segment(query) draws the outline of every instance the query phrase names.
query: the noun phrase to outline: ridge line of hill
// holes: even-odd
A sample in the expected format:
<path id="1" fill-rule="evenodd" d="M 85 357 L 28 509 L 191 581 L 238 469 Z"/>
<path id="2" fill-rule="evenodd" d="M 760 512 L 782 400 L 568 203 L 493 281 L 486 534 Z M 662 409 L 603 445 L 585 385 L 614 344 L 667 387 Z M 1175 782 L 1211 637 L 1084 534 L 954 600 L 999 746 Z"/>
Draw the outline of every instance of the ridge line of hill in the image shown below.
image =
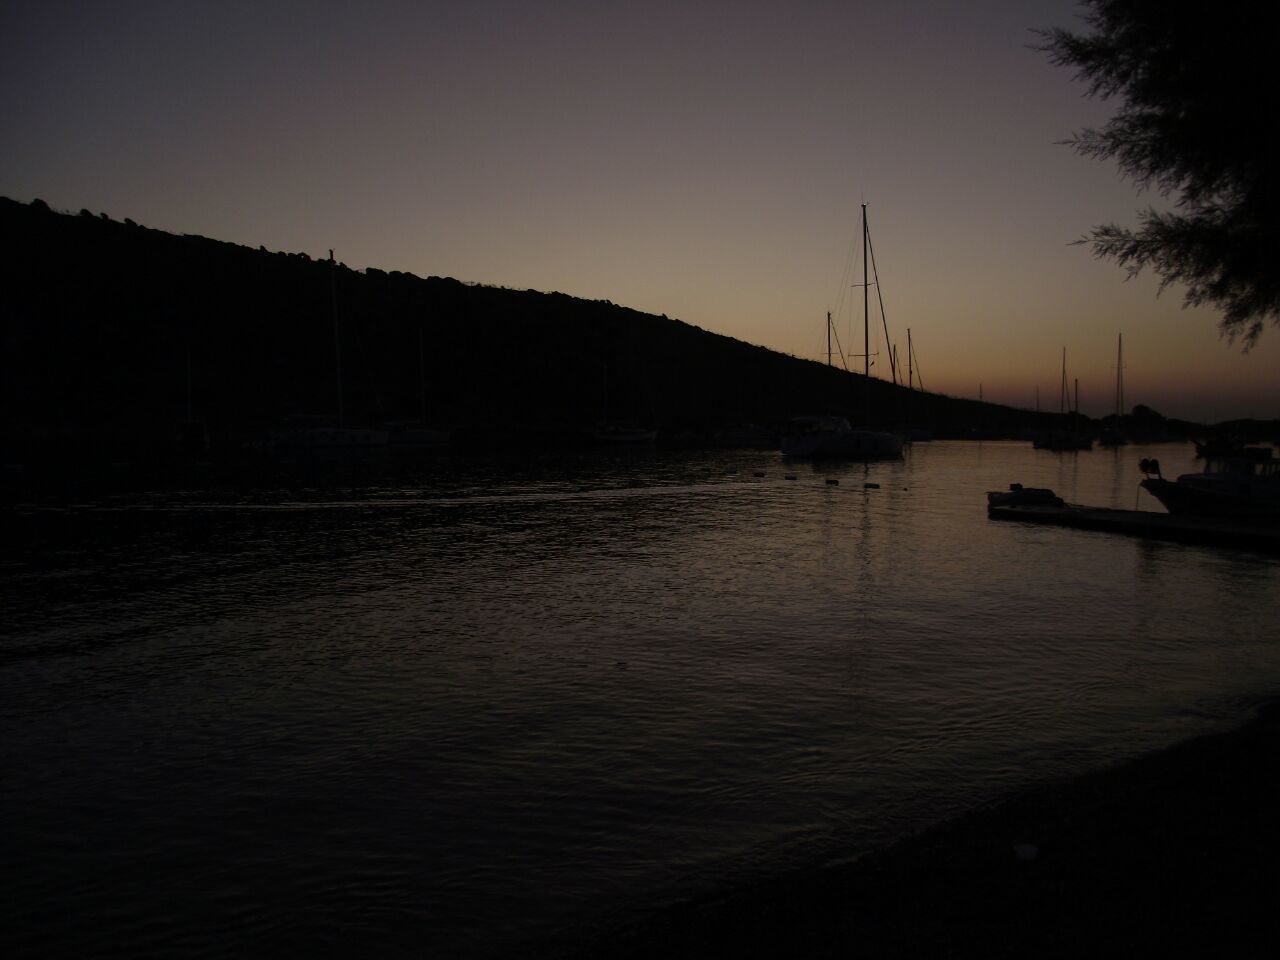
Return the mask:
<path id="1" fill-rule="evenodd" d="M 694 443 L 745 423 L 777 431 L 792 415 L 836 413 L 857 424 L 884 429 L 922 428 L 939 437 L 1010 436 L 1053 425 L 1059 417 L 908 389 L 707 331 L 679 320 L 555 292 L 522 291 L 368 267 L 362 271 L 308 257 L 158 230 L 88 212 L 58 213 L 39 200 L 26 204 L 0 197 L 0 234 L 9 253 L 3 261 L 3 394 L 0 415 L 6 461 L 45 460 L 62 451 L 129 459 L 171 456 L 185 423 L 202 423 L 214 450 L 236 451 L 291 415 L 336 418 L 339 407 L 354 426 L 413 420 L 445 426 L 461 437 L 567 441 L 607 423 L 645 426 Z M 1165 431 L 1187 436 L 1196 426 L 1159 418 Z M 335 328 L 341 349 L 341 395 L 335 365 Z"/>

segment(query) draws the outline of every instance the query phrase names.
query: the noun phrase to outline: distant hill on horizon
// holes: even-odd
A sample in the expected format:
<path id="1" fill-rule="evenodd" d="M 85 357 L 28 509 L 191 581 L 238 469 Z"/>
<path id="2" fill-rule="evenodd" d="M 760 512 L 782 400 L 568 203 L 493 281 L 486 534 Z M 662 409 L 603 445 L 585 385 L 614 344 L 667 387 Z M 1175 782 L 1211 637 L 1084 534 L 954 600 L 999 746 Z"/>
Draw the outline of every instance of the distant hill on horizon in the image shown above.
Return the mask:
<path id="1" fill-rule="evenodd" d="M 61 450 L 126 459 L 169 455 L 185 421 L 201 422 L 218 451 L 240 449 L 289 416 L 337 417 L 339 400 L 333 337 L 341 344 L 341 396 L 347 422 L 358 426 L 413 419 L 448 427 L 461 439 L 501 438 L 507 442 L 571 442 L 605 423 L 645 426 L 695 442 L 733 425 L 755 424 L 778 428 L 798 413 L 836 413 L 877 428 L 925 427 L 939 436 L 1006 435 L 1053 423 L 1057 416 L 915 391 L 700 329 L 676 319 L 558 293 L 463 284 L 455 279 L 364 269 L 189 235 L 176 235 L 90 213 L 58 214 L 41 201 L 24 204 L 0 197 L 0 235 L 8 252 L 3 261 L 3 438 L 5 458 L 49 457 Z"/>

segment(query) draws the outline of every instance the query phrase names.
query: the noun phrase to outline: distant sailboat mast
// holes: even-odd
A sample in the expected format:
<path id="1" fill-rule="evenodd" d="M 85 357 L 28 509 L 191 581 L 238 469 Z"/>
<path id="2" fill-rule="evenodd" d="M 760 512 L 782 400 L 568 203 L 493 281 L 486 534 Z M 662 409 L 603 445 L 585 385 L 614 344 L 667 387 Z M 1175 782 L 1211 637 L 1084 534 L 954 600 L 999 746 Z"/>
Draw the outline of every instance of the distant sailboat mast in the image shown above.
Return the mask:
<path id="1" fill-rule="evenodd" d="M 1117 344 L 1116 381 L 1114 391 L 1114 412 L 1112 416 L 1110 425 L 1102 430 L 1101 443 L 1105 446 L 1120 446 L 1126 443 L 1123 430 L 1121 426 L 1124 412 L 1123 372 L 1123 339 L 1120 333 Z"/>
<path id="2" fill-rule="evenodd" d="M 1064 346 L 1062 353 L 1062 369 L 1060 389 L 1060 416 L 1064 416 L 1067 412 L 1068 398 L 1068 383 L 1066 369 L 1066 350 Z"/>
<path id="3" fill-rule="evenodd" d="M 872 282 L 876 283 L 878 300 L 885 337 L 884 348 L 889 360 L 892 381 L 895 385 L 899 384 L 898 362 L 896 348 L 891 344 L 884 312 L 883 297 L 879 289 L 878 276 L 875 271 L 874 252 L 871 246 L 867 213 L 867 202 L 861 203 L 863 253 L 863 280 L 862 287 L 864 295 L 864 378 L 869 382 L 871 359 L 869 336 L 869 290 Z M 864 388 L 864 392 L 869 391 L 869 386 Z"/>
<path id="4" fill-rule="evenodd" d="M 425 365 L 424 334 L 421 323 L 418 328 L 418 341 L 420 392 L 420 416 L 424 425 L 427 421 L 427 407 Z"/>
<path id="5" fill-rule="evenodd" d="M 1122 334 L 1118 334 L 1118 343 L 1117 374 L 1115 406 L 1116 426 L 1118 430 L 1120 418 L 1123 414 L 1124 408 L 1123 375 L 1123 365 Z"/>
<path id="6" fill-rule="evenodd" d="M 863 259 L 864 275 L 863 279 L 864 301 L 864 377 L 869 381 L 870 354 L 869 349 L 869 326 L 868 322 L 869 312 L 868 255 L 869 238 L 867 223 L 867 205 L 864 201 L 861 205 L 863 245 Z M 864 392 L 868 390 L 867 384 L 864 384 Z"/>
<path id="7" fill-rule="evenodd" d="M 336 295 L 336 266 L 334 258 L 334 251 L 330 248 L 329 255 L 331 290 L 331 313 L 333 333 L 337 392 L 338 420 L 338 426 L 343 427 L 345 423 L 342 382 L 342 369 Z"/>

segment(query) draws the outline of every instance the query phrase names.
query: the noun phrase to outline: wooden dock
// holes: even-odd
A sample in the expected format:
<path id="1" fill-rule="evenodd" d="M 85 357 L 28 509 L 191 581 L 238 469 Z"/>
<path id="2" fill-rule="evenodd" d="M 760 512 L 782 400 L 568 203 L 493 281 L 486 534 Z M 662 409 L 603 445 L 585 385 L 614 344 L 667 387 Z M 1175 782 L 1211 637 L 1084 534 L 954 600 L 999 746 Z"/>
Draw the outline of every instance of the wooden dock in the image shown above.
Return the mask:
<path id="1" fill-rule="evenodd" d="M 1230 518 L 1186 517 L 1153 512 L 1090 507 L 1070 504 L 1023 504 L 988 505 L 988 516 L 993 519 L 1046 524 L 1126 534 L 1165 540 L 1231 546 L 1280 553 L 1280 526 Z"/>

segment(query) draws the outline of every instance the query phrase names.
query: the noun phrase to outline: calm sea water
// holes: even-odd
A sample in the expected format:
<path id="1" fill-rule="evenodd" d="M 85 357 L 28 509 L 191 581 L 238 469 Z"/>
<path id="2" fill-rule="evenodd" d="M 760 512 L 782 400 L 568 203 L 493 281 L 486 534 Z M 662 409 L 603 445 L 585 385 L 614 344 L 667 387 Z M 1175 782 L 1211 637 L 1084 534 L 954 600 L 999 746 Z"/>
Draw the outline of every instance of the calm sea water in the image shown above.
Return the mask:
<path id="1" fill-rule="evenodd" d="M 905 831 L 1042 781 L 1101 766 L 1237 721 L 1280 687 L 1280 560 L 1251 553 L 988 521 L 984 493 L 1019 480 L 1094 505 L 1161 509 L 1137 487 L 1139 458 L 1158 455 L 1169 475 L 1192 467 L 1190 445 L 1059 454 L 1011 443 L 916 444 L 903 462 L 816 468 L 764 452 L 661 452 L 481 461 L 445 457 L 415 465 L 338 464 L 323 472 L 285 466 L 136 496 L 86 496 L 83 503 L 36 512 L 37 537 L 5 548 L 0 613 L 0 814 L 6 851 L 0 894 L 5 938 L 22 952 L 213 957 L 265 952 L 495 956 L 547 935 L 587 936 L 686 898 L 854 856 Z"/>

